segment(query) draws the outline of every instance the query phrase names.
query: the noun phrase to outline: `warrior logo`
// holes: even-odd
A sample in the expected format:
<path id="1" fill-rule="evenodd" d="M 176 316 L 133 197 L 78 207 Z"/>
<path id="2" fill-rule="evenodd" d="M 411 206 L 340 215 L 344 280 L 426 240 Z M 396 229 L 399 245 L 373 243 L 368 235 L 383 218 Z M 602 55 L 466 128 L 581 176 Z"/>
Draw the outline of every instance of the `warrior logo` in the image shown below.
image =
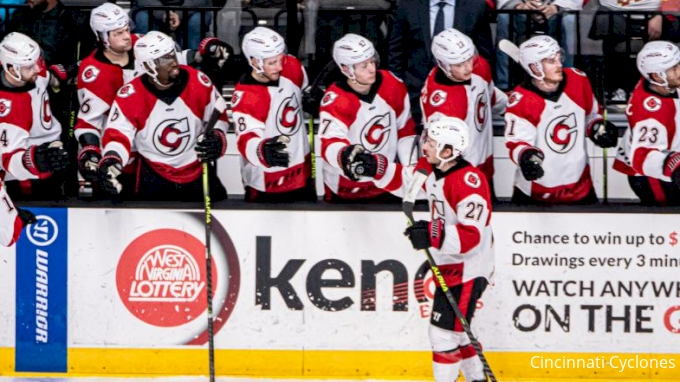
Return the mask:
<path id="1" fill-rule="evenodd" d="M 153 134 L 153 140 L 154 146 L 158 152 L 167 156 L 176 156 L 182 154 L 188 146 L 192 136 L 187 118 L 180 119 L 182 120 L 172 119 L 166 120 L 160 123 L 156 128 Z"/>
<path id="2" fill-rule="evenodd" d="M 40 118 L 42 126 L 46 130 L 50 130 L 52 127 L 52 117 L 49 98 L 47 92 L 44 92 L 41 99 Z"/>
<path id="3" fill-rule="evenodd" d="M 480 132 L 484 129 L 486 120 L 487 120 L 488 103 L 485 96 L 484 92 L 478 94 L 477 99 L 475 103 L 475 116 L 474 120 L 476 129 Z"/>
<path id="4" fill-rule="evenodd" d="M 360 144 L 369 151 L 375 153 L 380 151 L 387 143 L 390 137 L 391 118 L 389 113 L 385 113 L 387 114 L 375 116 L 369 120 L 369 121 L 362 129 L 360 135 Z"/>
<path id="5" fill-rule="evenodd" d="M 553 151 L 559 154 L 565 153 L 571 150 L 576 144 L 578 137 L 578 126 L 575 115 L 573 113 L 567 116 L 560 116 L 552 120 L 548 125 L 545 138 L 548 146 Z"/>
<path id="6" fill-rule="evenodd" d="M 281 104 L 280 104 L 276 114 L 277 128 L 280 133 L 284 135 L 291 136 L 295 134 L 299 129 L 301 125 L 300 110 L 300 104 L 295 94 L 293 94 L 289 97 L 284 99 Z"/>
<path id="7" fill-rule="evenodd" d="M 99 75 L 100 71 L 99 69 L 92 65 L 88 65 L 83 71 L 81 75 L 81 80 L 86 83 L 90 83 L 96 80 L 97 76 Z"/>

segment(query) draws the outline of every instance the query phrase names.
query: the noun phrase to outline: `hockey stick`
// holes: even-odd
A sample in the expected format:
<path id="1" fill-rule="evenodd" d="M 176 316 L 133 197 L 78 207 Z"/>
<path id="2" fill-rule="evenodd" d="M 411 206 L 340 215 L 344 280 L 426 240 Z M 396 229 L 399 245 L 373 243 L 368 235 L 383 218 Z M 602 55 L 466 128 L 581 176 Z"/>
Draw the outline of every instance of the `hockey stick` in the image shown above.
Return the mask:
<path id="1" fill-rule="evenodd" d="M 207 311 L 208 319 L 208 337 L 209 369 L 209 378 L 210 382 L 215 382 L 214 338 L 214 334 L 213 321 L 214 321 L 212 303 L 213 296 L 212 287 L 212 273 L 211 234 L 212 231 L 211 226 L 211 203 L 209 185 L 208 162 L 202 163 L 202 182 L 205 210 L 205 234 L 206 256 Z M 203 136 L 207 136 L 214 128 L 222 112 L 214 110 L 209 119 Z"/>
<path id="2" fill-rule="evenodd" d="M 472 332 L 470 326 L 465 317 L 460 310 L 456 301 L 451 291 L 447 285 L 430 251 L 426 248 L 424 251 L 433 274 L 438 281 L 441 289 L 444 293 L 455 315 L 459 321 L 464 331 L 468 336 L 473 347 L 483 364 L 484 372 L 491 382 L 497 382 L 496 378 L 482 351 L 481 346 Z M 413 213 L 416 198 L 420 190 L 427 179 L 427 174 L 423 171 L 417 171 L 414 175 L 413 180 L 404 194 L 402 205 L 402 210 L 408 220 L 409 225 L 413 225 L 415 221 Z"/>
<path id="3" fill-rule="evenodd" d="M 309 117 L 308 126 L 308 131 L 310 148 L 311 162 L 311 170 L 312 172 L 311 177 L 313 181 L 316 176 L 315 140 L 314 133 L 314 113 L 310 113 Z M 309 86 L 302 91 L 311 94 L 327 77 L 337 66 L 332 59 L 330 62 L 326 64 L 322 70 L 315 78 Z"/>
<path id="4" fill-rule="evenodd" d="M 507 55 L 514 61 L 517 63 L 520 63 L 520 52 L 518 46 L 506 39 L 504 39 L 499 42 L 498 47 L 501 51 Z"/>

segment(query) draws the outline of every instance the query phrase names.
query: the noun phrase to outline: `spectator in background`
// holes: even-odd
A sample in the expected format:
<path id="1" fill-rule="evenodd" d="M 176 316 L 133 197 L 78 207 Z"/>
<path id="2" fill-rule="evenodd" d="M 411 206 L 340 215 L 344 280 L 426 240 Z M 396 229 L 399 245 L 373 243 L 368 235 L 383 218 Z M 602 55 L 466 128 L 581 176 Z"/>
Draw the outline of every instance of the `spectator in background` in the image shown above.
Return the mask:
<path id="1" fill-rule="evenodd" d="M 565 48 L 564 57 L 564 65 L 568 67 L 574 66 L 574 56 L 576 52 L 576 15 L 563 13 L 567 11 L 580 11 L 588 0 L 497 0 L 497 9 L 534 12 L 529 19 L 527 15 L 509 14 L 498 14 L 497 19 L 497 41 L 508 39 L 518 44 L 529 38 L 533 34 L 538 32 L 550 35 L 559 39 L 561 46 Z M 497 49 L 496 56 L 496 84 L 502 89 L 508 89 L 511 84 L 509 76 L 509 56 Z M 513 36 L 509 35 L 509 25 L 511 19 L 513 23 Z"/>
<path id="2" fill-rule="evenodd" d="M 395 20 L 390 34 L 388 52 L 388 69 L 405 82 L 408 89 L 413 117 L 417 125 L 421 123 L 421 114 L 418 101 L 423 84 L 431 68 L 436 65 L 430 49 L 433 36 L 448 28 L 454 28 L 470 37 L 482 56 L 488 60 L 493 60 L 495 54 L 491 34 L 490 23 L 486 16 L 489 4 L 479 0 L 403 0 L 398 3 Z"/>
<path id="3" fill-rule="evenodd" d="M 604 65 L 606 74 L 604 78 L 604 88 L 608 101 L 615 103 L 625 103 L 639 78 L 635 61 L 635 55 L 642 47 L 646 41 L 662 39 L 676 42 L 680 41 L 680 22 L 677 18 L 664 16 L 657 14 L 662 6 L 663 1 L 636 1 L 600 0 L 600 6 L 593 20 L 588 38 L 603 41 Z M 620 11 L 639 12 L 624 16 Z"/>
<path id="4" fill-rule="evenodd" d="M 203 13 L 203 20 L 200 12 L 194 11 L 183 11 L 182 7 L 211 7 L 213 3 L 209 0 L 137 0 L 133 2 L 133 10 L 135 26 L 135 32 L 143 34 L 151 30 L 156 30 L 161 31 L 173 37 L 178 44 L 183 48 L 197 50 L 205 32 L 210 30 L 212 22 L 212 12 L 207 12 Z M 142 10 L 136 9 L 140 7 L 161 7 L 159 6 L 176 7 L 176 9 L 169 11 L 162 11 L 158 10 L 154 11 Z"/>
<path id="5" fill-rule="evenodd" d="M 7 19 L 8 13 L 10 17 L 17 10 L 12 8 L 8 9 L 4 8 L 0 10 L 0 22 L 3 22 Z M 3 0 L 0 4 L 10 6 L 15 5 L 19 6 L 25 4 L 25 0 Z"/>

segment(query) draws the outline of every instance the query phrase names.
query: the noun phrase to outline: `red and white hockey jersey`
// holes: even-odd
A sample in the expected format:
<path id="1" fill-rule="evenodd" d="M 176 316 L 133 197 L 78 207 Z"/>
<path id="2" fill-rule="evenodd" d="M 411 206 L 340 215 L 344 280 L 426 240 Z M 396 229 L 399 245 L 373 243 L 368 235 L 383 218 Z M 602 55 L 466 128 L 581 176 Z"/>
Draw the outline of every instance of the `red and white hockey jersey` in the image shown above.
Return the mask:
<path id="1" fill-rule="evenodd" d="M 649 90 L 649 84 L 643 80 L 638 83 L 631 96 L 626 111 L 629 127 L 625 132 L 617 150 L 617 155 L 613 168 L 627 175 L 652 177 L 667 182 L 671 181 L 670 177 L 663 173 L 664 163 L 669 153 L 680 151 L 680 134 L 676 134 L 677 126 L 680 126 L 680 100 L 676 92 L 668 96 L 663 96 Z"/>
<path id="2" fill-rule="evenodd" d="M 600 5 L 608 8 L 616 10 L 633 11 L 655 11 L 660 9 L 663 0 L 600 0 Z"/>
<path id="3" fill-rule="evenodd" d="M 432 223 L 441 220 L 444 231 L 443 242 L 440 249 L 431 246 L 430 251 L 448 286 L 460 284 L 478 277 L 483 277 L 490 281 L 493 273 L 495 263 L 491 222 L 492 209 L 490 188 L 481 170 L 464 161 L 462 161 L 444 173 L 438 170 L 433 170 L 431 164 L 428 178 L 425 183 Z"/>
<path id="4" fill-rule="evenodd" d="M 416 139 L 415 126 L 410 111 L 410 103 L 406 87 L 402 81 L 388 71 L 380 70 L 376 74 L 376 81 L 367 95 L 360 95 L 352 90 L 346 82 L 337 82 L 329 86 L 321 102 L 320 109 L 320 126 L 321 154 L 323 161 L 324 184 L 332 192 L 342 198 L 349 199 L 358 199 L 376 197 L 388 191 L 399 195 L 401 191 L 403 164 L 414 162 L 417 155 L 414 144 Z M 384 155 L 389 160 L 388 168 L 380 179 L 365 178 L 357 182 L 352 181 L 343 174 L 340 155 L 343 148 L 352 144 L 359 144 L 372 153 Z"/>
<path id="5" fill-rule="evenodd" d="M 119 90 L 112 106 L 103 137 L 103 153 L 114 150 L 126 164 L 129 159 L 132 146 L 136 147 L 137 151 L 158 174 L 173 182 L 183 184 L 196 180 L 201 174 L 202 168 L 194 150 L 198 136 L 203 133 L 204 127 L 215 108 L 222 113 L 215 127 L 226 133 L 228 123 L 226 113 L 226 103 L 205 73 L 181 64 L 177 82 L 170 89 L 160 92 L 150 82 L 147 76 L 137 77 Z"/>
<path id="6" fill-rule="evenodd" d="M 520 85 L 510 94 L 505 119 L 505 137 L 511 160 L 517 165 L 522 151 L 528 147 L 535 147 L 541 150 L 545 156 L 542 166 L 545 172 L 543 177 L 534 181 L 526 181 L 518 166 L 515 177 L 515 186 L 527 195 L 544 202 L 565 203 L 581 200 L 593 189 L 586 148 L 587 133 L 594 123 L 602 120 L 601 109 L 593 94 L 591 86 L 584 72 L 570 68 L 564 68 L 564 78 L 558 90 L 550 95 L 544 94 L 530 85 Z"/>
<path id="7" fill-rule="evenodd" d="M 496 92 L 489 65 L 483 58 L 476 56 L 474 60 L 474 67 L 471 80 L 464 82 L 452 82 L 437 66 L 430 72 L 421 92 L 420 105 L 425 121 L 429 123 L 444 117 L 455 117 L 465 121 L 470 128 L 470 143 L 463 156 L 472 165 L 480 168 L 490 182 L 493 177 L 493 140 L 492 107 L 497 114 L 503 114 L 508 98 L 500 91 Z"/>
<path id="8" fill-rule="evenodd" d="M 31 146 L 59 140 L 62 128 L 59 122 L 52 114 L 47 89 L 49 85 L 50 73 L 42 70 L 34 84 L 28 84 L 20 88 L 10 88 L 0 84 L 0 144 L 2 148 L 2 166 L 7 172 L 6 180 L 21 179 L 35 179 L 39 178 L 38 174 L 30 172 L 24 165 L 22 159 L 24 152 Z M 1 71 L 0 75 L 4 75 Z"/>
<path id="9" fill-rule="evenodd" d="M 311 162 L 309 141 L 302 114 L 302 101 L 301 90 L 307 86 L 308 82 L 305 70 L 295 57 L 288 55 L 284 59 L 282 72 L 278 81 L 266 83 L 259 83 L 247 72 L 236 85 L 232 98 L 232 117 L 236 130 L 238 150 L 241 155 L 241 172 L 244 185 L 260 191 L 273 193 L 286 192 L 302 188 L 311 176 Z M 290 158 L 289 166 L 285 168 L 279 167 L 267 167 L 258 157 L 258 148 L 262 140 L 279 135 L 287 135 L 291 140 L 287 147 Z"/>
<path id="10" fill-rule="evenodd" d="M 102 49 L 96 49 L 82 61 L 79 67 L 77 86 L 80 107 L 76 124 L 74 128 L 74 132 L 77 140 L 83 133 L 92 133 L 100 138 L 107 120 L 109 110 L 118 90 L 125 84 L 129 82 L 143 72 L 137 70 L 131 49 L 128 53 L 130 61 L 125 68 L 113 63 L 105 57 Z M 141 36 L 132 33 L 131 37 L 133 46 Z"/>

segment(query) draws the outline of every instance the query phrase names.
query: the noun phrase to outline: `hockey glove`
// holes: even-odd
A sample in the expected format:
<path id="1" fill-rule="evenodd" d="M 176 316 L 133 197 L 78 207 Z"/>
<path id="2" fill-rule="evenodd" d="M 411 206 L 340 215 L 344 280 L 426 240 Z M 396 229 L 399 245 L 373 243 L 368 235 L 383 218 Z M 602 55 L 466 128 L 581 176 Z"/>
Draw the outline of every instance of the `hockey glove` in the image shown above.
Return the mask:
<path id="1" fill-rule="evenodd" d="M 598 146 L 604 148 L 608 148 L 615 147 L 617 143 L 618 135 L 618 128 L 609 121 L 595 123 L 591 128 L 590 133 L 590 137 L 593 142 Z"/>
<path id="2" fill-rule="evenodd" d="M 122 190 L 122 186 L 117 178 L 122 172 L 123 165 L 122 160 L 115 152 L 109 151 L 104 155 L 99 164 L 99 182 L 102 190 L 110 194 L 119 194 Z"/>
<path id="3" fill-rule="evenodd" d="M 35 215 L 30 211 L 25 209 L 19 208 L 17 208 L 17 212 L 19 217 L 22 221 L 24 227 L 28 225 L 33 224 L 37 222 L 37 219 Z"/>
<path id="4" fill-rule="evenodd" d="M 68 153 L 64 148 L 62 142 L 57 141 L 43 143 L 39 146 L 32 146 L 27 149 L 23 156 L 23 163 L 27 170 L 42 179 L 47 177 L 53 172 L 65 169 L 69 163 Z"/>
<path id="5" fill-rule="evenodd" d="M 544 175 L 544 171 L 542 168 L 542 163 L 544 158 L 544 154 L 538 149 L 534 147 L 529 147 L 524 149 L 520 155 L 519 162 L 520 168 L 525 179 L 529 181 L 533 181 L 539 179 Z"/>
<path id="6" fill-rule="evenodd" d="M 429 222 L 424 220 L 420 220 L 415 222 L 404 231 L 404 235 L 408 237 L 411 242 L 414 249 L 419 250 L 426 249 L 430 247 L 430 243 Z"/>
<path id="7" fill-rule="evenodd" d="M 61 64 L 53 64 L 47 69 L 58 81 L 60 85 L 64 84 L 70 79 L 77 75 L 78 67 L 76 64 L 69 65 L 65 66 Z"/>
<path id="8" fill-rule="evenodd" d="M 364 152 L 356 155 L 353 163 L 350 168 L 355 177 L 365 176 L 374 178 L 377 180 L 381 179 L 384 175 L 388 164 L 387 158 L 381 154 L 372 154 L 368 152 Z"/>
<path id="9" fill-rule="evenodd" d="M 216 60 L 218 68 L 222 68 L 227 61 L 233 56 L 233 48 L 228 44 L 214 37 L 208 37 L 210 38 L 205 38 L 200 42 L 198 50 L 200 55 L 205 59 L 209 58 L 210 59 Z"/>
<path id="10" fill-rule="evenodd" d="M 288 167 L 290 159 L 290 155 L 287 151 L 287 146 L 290 141 L 290 137 L 283 135 L 278 136 L 262 140 L 258 147 L 258 156 L 262 164 L 267 167 Z"/>
<path id="11" fill-rule="evenodd" d="M 91 182 L 96 182 L 98 179 L 98 173 L 99 163 L 101 159 L 101 150 L 99 146 L 92 145 L 88 145 L 81 148 L 78 152 L 78 164 L 79 172 L 86 181 Z"/>
<path id="12" fill-rule="evenodd" d="M 312 88 L 308 87 L 303 91 L 302 96 L 302 106 L 304 111 L 309 114 L 315 117 L 319 116 L 319 109 L 321 101 L 324 96 L 324 92 L 321 88 L 317 87 Z"/>
<path id="13" fill-rule="evenodd" d="M 675 187 L 680 189 L 680 152 L 673 152 L 667 156 L 664 162 L 663 174 L 671 178 L 671 182 L 673 183 Z"/>
<path id="14" fill-rule="evenodd" d="M 202 134 L 198 138 L 195 149 L 199 161 L 203 163 L 215 161 L 225 154 L 227 146 L 226 134 L 222 130 L 213 129 L 207 136 Z"/>
<path id="15" fill-rule="evenodd" d="M 356 145 L 348 145 L 344 148 L 340 150 L 339 155 L 340 156 L 339 161 L 341 165 L 344 175 L 351 180 L 355 182 L 359 180 L 353 168 L 355 164 L 355 159 L 357 155 L 365 152 L 366 150 L 360 145 L 354 144 Z"/>

